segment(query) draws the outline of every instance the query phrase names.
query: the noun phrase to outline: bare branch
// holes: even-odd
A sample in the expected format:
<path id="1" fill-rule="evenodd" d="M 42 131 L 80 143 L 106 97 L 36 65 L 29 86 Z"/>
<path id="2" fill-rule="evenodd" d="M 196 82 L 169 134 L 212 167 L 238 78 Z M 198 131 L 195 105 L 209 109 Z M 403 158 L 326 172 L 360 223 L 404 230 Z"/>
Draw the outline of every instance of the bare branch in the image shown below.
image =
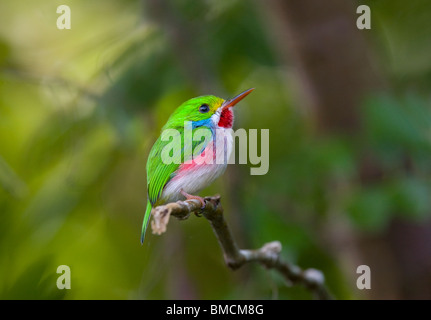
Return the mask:
<path id="1" fill-rule="evenodd" d="M 302 284 L 312 292 L 317 299 L 328 300 L 332 298 L 324 284 L 324 276 L 321 271 L 314 269 L 303 270 L 299 267 L 282 260 L 280 257 L 282 246 L 279 241 L 274 241 L 263 245 L 261 248 L 253 250 L 240 250 L 235 242 L 224 218 L 222 206 L 220 202 L 220 196 L 205 197 L 206 206 L 201 210 L 201 203 L 197 200 L 188 200 L 171 203 L 153 208 L 152 213 L 153 217 L 152 226 L 153 233 L 160 234 L 166 231 L 166 226 L 169 220 L 169 216 L 173 216 L 179 219 L 187 219 L 193 211 L 196 214 L 201 214 L 209 221 L 221 247 L 224 255 L 224 259 L 228 267 L 234 270 L 239 268 L 246 263 L 254 261 L 259 263 L 269 269 L 275 269 L 283 276 L 289 284 Z"/>

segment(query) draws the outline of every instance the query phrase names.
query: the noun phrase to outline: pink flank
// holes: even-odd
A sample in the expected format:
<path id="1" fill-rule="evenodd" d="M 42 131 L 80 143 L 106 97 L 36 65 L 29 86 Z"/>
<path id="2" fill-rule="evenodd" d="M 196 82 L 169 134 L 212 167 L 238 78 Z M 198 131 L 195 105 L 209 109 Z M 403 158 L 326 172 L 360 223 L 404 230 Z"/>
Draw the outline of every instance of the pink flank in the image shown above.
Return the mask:
<path id="1" fill-rule="evenodd" d="M 215 163 L 216 157 L 215 151 L 217 151 L 213 147 L 213 142 L 210 142 L 199 156 L 193 159 L 191 163 L 190 162 L 181 164 L 178 169 L 178 173 L 176 175 L 172 180 L 179 178 L 180 178 L 180 176 L 186 172 L 192 171 L 202 167 L 203 166 L 207 166 L 212 164 Z M 212 152 L 212 158 L 211 155 L 211 150 Z"/>

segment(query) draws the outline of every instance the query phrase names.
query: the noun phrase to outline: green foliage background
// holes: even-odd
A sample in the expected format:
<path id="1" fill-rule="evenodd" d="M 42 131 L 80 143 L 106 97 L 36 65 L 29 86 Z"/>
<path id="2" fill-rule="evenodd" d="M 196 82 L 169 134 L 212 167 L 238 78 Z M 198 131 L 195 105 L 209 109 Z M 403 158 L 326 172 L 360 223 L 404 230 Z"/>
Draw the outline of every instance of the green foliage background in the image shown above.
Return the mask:
<path id="1" fill-rule="evenodd" d="M 48 0 L 34 2 L 5 0 L 0 3 L 0 298 L 5 299 L 291 299 L 311 298 L 304 288 L 287 287 L 279 275 L 252 264 L 234 272 L 226 268 L 217 242 L 207 222 L 194 217 L 186 221 L 171 220 L 167 233 L 161 236 L 148 235 L 143 247 L 138 240 L 146 202 L 145 162 L 150 148 L 170 113 L 182 102 L 196 95 L 212 94 L 228 98 L 250 87 L 257 88 L 237 109 L 235 127 L 270 130 L 270 170 L 265 176 L 250 176 L 248 165 L 232 165 L 225 176 L 200 194 L 221 194 L 227 218 L 241 247 L 255 248 L 267 241 L 278 240 L 283 244 L 283 257 L 305 268 L 313 267 L 324 271 L 330 291 L 342 300 L 361 296 L 355 286 L 356 272 L 328 244 L 326 230 L 341 222 L 359 233 L 382 233 L 394 216 L 423 223 L 431 214 L 430 191 L 430 145 L 431 19 L 431 2 L 422 0 L 409 4 L 401 0 L 380 0 L 364 2 L 372 7 L 372 31 L 363 31 L 376 52 L 379 65 L 395 89 L 369 98 L 364 104 L 363 113 L 366 131 L 360 142 L 353 143 L 343 136 L 316 136 L 298 95 L 298 77 L 291 65 L 282 60 L 271 32 L 272 26 L 261 2 L 236 0 L 168 1 L 172 18 L 162 23 L 150 14 L 146 1 L 78 0 L 68 3 L 72 12 L 72 30 L 56 29 L 58 1 Z M 364 188 L 358 184 L 357 156 L 363 146 L 372 150 L 390 173 L 381 183 Z M 57 290 L 58 265 L 68 265 L 71 269 L 71 290 Z M 168 33 L 181 27 L 188 40 L 179 49 Z M 411 159 L 411 171 L 402 171 L 405 156 Z M 189 53 L 194 67 L 186 61 Z"/>

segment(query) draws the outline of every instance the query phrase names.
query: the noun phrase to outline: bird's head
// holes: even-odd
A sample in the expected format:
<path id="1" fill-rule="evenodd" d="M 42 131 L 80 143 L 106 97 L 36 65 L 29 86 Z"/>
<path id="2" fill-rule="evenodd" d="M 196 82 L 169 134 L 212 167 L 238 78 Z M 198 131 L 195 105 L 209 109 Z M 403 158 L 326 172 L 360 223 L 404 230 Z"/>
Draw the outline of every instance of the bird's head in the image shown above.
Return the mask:
<path id="1" fill-rule="evenodd" d="M 194 126 L 214 126 L 227 128 L 231 128 L 233 124 L 233 107 L 250 93 L 254 90 L 254 87 L 243 92 L 231 99 L 227 100 L 211 95 L 196 97 L 185 102 L 176 109 L 169 119 L 165 127 L 179 127 L 184 126 L 184 121 L 192 121 Z"/>

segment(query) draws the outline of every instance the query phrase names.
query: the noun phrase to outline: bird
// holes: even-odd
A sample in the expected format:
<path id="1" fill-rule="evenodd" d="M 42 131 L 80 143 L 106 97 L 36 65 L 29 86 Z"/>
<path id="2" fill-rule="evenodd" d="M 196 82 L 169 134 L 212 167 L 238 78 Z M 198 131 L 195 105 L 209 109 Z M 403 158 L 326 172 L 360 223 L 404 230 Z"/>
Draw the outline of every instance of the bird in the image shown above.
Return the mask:
<path id="1" fill-rule="evenodd" d="M 150 220 L 152 208 L 164 204 L 184 199 L 198 199 L 204 209 L 205 203 L 202 197 L 194 195 L 209 185 L 225 171 L 229 157 L 232 151 L 233 141 L 232 129 L 234 118 L 233 107 L 255 89 L 250 88 L 230 99 L 225 100 L 213 95 L 206 95 L 193 98 L 182 103 L 171 115 L 162 129 L 162 133 L 155 142 L 149 153 L 146 166 L 147 180 L 147 204 L 142 226 L 141 237 L 141 245 L 144 241 L 146 230 Z M 181 145 L 177 150 L 178 161 L 166 162 L 163 158 L 163 151 L 171 141 L 163 138 L 163 132 L 169 129 L 174 129 L 181 137 Z M 184 141 L 185 129 L 188 125 L 194 134 L 199 129 L 205 130 L 210 138 L 203 141 L 192 141 L 188 148 Z M 225 161 L 218 160 L 223 158 Z"/>

